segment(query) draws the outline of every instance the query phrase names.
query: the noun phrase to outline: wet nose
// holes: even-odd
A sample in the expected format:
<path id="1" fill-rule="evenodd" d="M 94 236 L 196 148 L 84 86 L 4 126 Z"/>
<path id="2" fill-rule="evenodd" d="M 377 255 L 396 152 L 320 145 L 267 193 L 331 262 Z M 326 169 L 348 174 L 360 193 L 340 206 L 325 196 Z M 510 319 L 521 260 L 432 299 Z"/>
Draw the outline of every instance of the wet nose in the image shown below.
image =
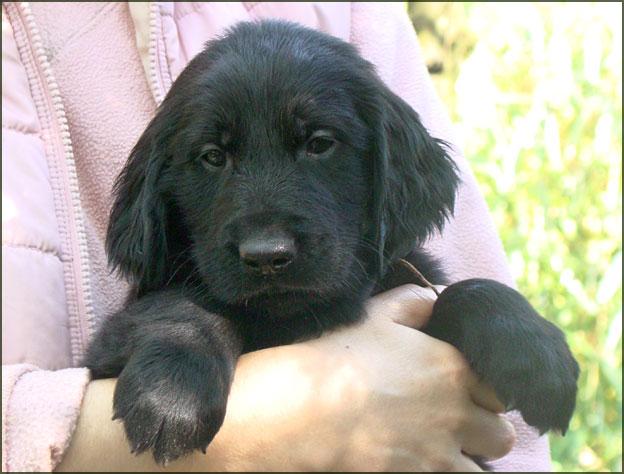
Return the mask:
<path id="1" fill-rule="evenodd" d="M 279 236 L 271 237 L 263 236 L 247 238 L 239 244 L 239 250 L 240 260 L 248 271 L 265 275 L 277 273 L 284 271 L 294 260 L 296 256 L 296 245 L 293 238 L 285 236 Z"/>

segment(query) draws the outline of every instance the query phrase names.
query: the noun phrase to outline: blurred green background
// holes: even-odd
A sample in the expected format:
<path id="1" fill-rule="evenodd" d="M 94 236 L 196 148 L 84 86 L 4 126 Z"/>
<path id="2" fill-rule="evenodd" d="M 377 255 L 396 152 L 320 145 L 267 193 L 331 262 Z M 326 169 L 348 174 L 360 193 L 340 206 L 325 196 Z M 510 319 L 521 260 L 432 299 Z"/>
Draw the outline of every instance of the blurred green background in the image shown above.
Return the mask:
<path id="1" fill-rule="evenodd" d="M 622 471 L 622 45 L 622 5 L 618 3 L 467 3 L 406 3 L 439 95 L 446 105 L 458 132 L 461 148 L 471 164 L 495 220 L 519 289 L 543 315 L 563 329 L 582 369 L 577 408 L 567 436 L 550 435 L 553 465 L 555 471 Z"/>

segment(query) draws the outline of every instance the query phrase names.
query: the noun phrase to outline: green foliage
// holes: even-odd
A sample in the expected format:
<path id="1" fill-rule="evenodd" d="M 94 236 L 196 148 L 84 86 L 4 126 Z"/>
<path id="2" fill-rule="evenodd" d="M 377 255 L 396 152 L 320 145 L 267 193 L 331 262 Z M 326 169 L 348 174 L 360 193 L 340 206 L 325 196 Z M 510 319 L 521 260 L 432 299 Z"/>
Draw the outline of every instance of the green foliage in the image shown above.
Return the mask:
<path id="1" fill-rule="evenodd" d="M 463 152 L 470 162 L 493 215 L 519 288 L 542 314 L 563 329 L 582 369 L 576 413 L 567 436 L 550 435 L 554 470 L 563 471 L 621 471 L 622 423 L 622 223 L 622 3 L 530 3 L 500 4 L 470 3 L 410 3 L 407 8 L 418 31 L 423 51 L 429 63 L 441 62 L 444 69 L 433 80 L 457 127 Z"/>

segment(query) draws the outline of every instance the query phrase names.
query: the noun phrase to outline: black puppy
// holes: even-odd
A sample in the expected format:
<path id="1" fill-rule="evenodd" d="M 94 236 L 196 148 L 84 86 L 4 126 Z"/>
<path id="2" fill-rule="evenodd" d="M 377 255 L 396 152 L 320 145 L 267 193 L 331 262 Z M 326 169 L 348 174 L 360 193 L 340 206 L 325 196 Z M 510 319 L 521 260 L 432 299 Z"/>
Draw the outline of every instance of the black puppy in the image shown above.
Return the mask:
<path id="1" fill-rule="evenodd" d="M 453 210 L 458 175 L 445 143 L 430 136 L 413 110 L 385 86 L 368 63 L 347 43 L 318 32 L 285 22 L 240 23 L 222 38 L 209 43 L 178 77 L 156 115 L 139 140 L 116 184 L 106 246 L 112 264 L 136 285 L 136 300 L 104 322 L 89 348 L 86 363 L 95 377 L 119 377 L 114 398 L 114 416 L 122 419 L 134 452 L 152 449 L 157 462 L 167 462 L 195 449 L 205 449 L 221 426 L 236 362 L 241 353 L 315 337 L 327 330 L 363 319 L 365 300 L 375 292 L 416 280 L 396 263 L 407 258 L 434 284 L 446 283 L 437 263 L 419 248 L 435 229 L 441 229 Z M 508 408 L 518 408 L 526 421 L 544 431 L 553 428 L 565 431 L 574 408 L 578 368 L 559 329 L 540 317 L 519 293 L 494 281 L 481 279 L 454 283 L 441 294 L 426 332 L 458 347 L 484 381 L 488 381 Z"/>

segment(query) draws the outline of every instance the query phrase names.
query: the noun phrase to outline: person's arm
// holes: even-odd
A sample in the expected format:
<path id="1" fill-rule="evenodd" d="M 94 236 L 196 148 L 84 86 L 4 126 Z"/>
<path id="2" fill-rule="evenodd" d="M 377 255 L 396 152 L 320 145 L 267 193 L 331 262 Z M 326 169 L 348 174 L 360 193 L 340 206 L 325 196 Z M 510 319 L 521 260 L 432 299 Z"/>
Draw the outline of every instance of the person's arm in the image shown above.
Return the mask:
<path id="1" fill-rule="evenodd" d="M 372 299 L 368 307 L 369 316 L 364 323 L 330 333 L 316 340 L 268 349 L 244 355 L 238 363 L 224 424 L 204 455 L 198 451 L 167 466 L 169 471 L 292 470 L 480 470 L 463 452 L 490 458 L 500 457 L 509 451 L 514 441 L 513 428 L 494 412 L 503 409 L 491 391 L 477 383 L 460 354 L 451 347 L 404 325 L 421 326 L 430 314 L 432 305 L 431 293 L 410 285 L 386 292 Z M 131 454 L 120 423 L 111 420 L 114 379 L 93 381 L 88 387 L 73 440 L 57 471 L 112 470 L 160 470 L 149 452 L 138 456 Z"/>
<path id="2" fill-rule="evenodd" d="M 89 380 L 88 370 L 84 368 L 76 368 L 53 371 L 41 369 L 31 364 L 3 364 L 2 369 L 2 472 L 18 471 L 51 471 L 57 465 L 69 443 L 80 409 L 81 400 Z"/>

